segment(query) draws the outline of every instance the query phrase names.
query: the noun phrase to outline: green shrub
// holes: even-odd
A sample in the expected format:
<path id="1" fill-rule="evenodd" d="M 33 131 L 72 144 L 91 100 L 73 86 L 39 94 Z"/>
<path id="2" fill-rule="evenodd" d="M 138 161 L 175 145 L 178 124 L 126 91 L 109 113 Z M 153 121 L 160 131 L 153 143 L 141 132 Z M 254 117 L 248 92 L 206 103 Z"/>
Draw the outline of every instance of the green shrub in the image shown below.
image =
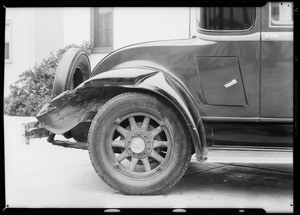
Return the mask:
<path id="1" fill-rule="evenodd" d="M 8 96 L 4 98 L 4 114 L 15 116 L 35 116 L 45 103 L 51 99 L 53 81 L 55 76 L 56 69 L 60 60 L 62 56 L 69 48 L 76 47 L 82 49 L 89 55 L 91 52 L 91 46 L 90 42 L 84 42 L 83 44 L 79 45 L 72 44 L 58 50 L 56 54 L 51 53 L 49 57 L 43 60 L 40 64 L 36 64 L 32 69 L 25 71 L 20 75 L 18 80 L 13 84 L 9 86 L 10 92 Z"/>

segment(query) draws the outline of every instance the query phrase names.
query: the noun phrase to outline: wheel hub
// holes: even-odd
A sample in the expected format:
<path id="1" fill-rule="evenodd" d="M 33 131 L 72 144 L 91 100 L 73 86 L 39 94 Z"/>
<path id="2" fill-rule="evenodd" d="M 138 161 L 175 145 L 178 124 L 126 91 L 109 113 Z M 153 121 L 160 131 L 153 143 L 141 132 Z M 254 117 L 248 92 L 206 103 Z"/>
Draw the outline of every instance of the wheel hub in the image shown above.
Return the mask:
<path id="1" fill-rule="evenodd" d="M 133 138 L 130 143 L 129 148 L 135 153 L 140 153 L 144 151 L 146 147 L 146 144 L 142 138 L 136 137 L 137 138 Z"/>
<path id="2" fill-rule="evenodd" d="M 163 122 L 157 119 L 153 119 L 146 115 L 143 120 L 141 116 L 135 116 L 129 115 L 122 118 L 114 120 L 117 124 L 115 129 L 114 138 L 111 142 L 111 144 L 116 161 L 113 165 L 117 166 L 121 164 L 127 171 L 131 172 L 141 172 L 141 166 L 145 167 L 142 171 L 149 172 L 155 168 L 158 172 L 163 164 L 164 165 L 166 159 L 168 159 L 167 155 L 170 151 L 171 147 L 170 138 L 167 131 L 165 130 Z M 137 117 L 140 121 L 135 121 Z M 120 150 L 121 147 L 125 150 Z M 127 161 L 131 162 L 129 165 Z M 124 159 L 127 162 L 123 162 Z"/>

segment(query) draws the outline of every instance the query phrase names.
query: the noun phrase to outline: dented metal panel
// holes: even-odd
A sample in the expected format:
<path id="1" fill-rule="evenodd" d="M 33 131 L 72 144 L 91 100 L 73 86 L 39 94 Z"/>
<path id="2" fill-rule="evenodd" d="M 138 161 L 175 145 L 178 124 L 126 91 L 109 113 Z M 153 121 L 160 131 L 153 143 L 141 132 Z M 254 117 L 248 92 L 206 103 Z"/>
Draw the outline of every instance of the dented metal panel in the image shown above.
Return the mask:
<path id="1" fill-rule="evenodd" d="M 41 125 L 51 132 L 56 134 L 60 134 L 64 133 L 68 131 L 79 123 L 87 119 L 91 111 L 96 108 L 101 104 L 103 96 L 104 90 L 103 88 L 95 88 L 90 82 L 86 82 L 78 87 L 72 91 L 66 91 L 47 103 L 43 107 L 36 117 L 39 121 Z"/>
<path id="2" fill-rule="evenodd" d="M 80 85 L 72 91 L 66 91 L 46 104 L 40 112 L 38 113 L 37 118 L 42 126 L 53 133 L 58 134 L 64 133 L 74 127 L 81 122 L 85 121 L 88 117 L 90 112 L 93 111 L 101 106 L 105 98 L 109 96 L 110 90 L 118 88 L 123 88 L 123 91 L 136 89 L 149 91 L 163 97 L 171 102 L 183 116 L 190 131 L 195 147 L 196 152 L 199 156 L 199 160 L 202 153 L 201 143 L 205 143 L 205 137 L 199 135 L 198 129 L 203 130 L 198 123 L 200 116 L 192 99 L 178 80 L 176 80 L 162 71 L 151 68 L 139 68 L 125 68 L 112 70 L 96 75 Z"/>

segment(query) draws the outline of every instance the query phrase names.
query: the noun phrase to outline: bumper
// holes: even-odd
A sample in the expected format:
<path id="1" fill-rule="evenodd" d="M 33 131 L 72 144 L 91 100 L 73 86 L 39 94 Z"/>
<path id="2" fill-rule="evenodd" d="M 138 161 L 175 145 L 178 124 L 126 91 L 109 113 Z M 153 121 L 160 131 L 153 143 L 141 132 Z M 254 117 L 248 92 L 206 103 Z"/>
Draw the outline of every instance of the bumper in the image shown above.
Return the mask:
<path id="1" fill-rule="evenodd" d="M 25 123 L 24 125 L 25 129 L 25 133 L 26 143 L 28 145 L 30 141 L 30 139 L 37 138 L 48 137 L 50 133 L 51 132 L 45 129 L 45 128 L 41 126 L 39 122 L 37 121 L 38 122 L 33 122 Z"/>
<path id="2" fill-rule="evenodd" d="M 26 142 L 27 146 L 30 142 L 30 139 L 39 138 L 48 137 L 48 141 L 49 143 L 50 141 L 53 145 L 61 146 L 67 148 L 87 149 L 87 143 L 85 142 L 74 142 L 63 140 L 65 141 L 60 140 L 56 140 L 52 139 L 51 142 L 49 139 L 49 135 L 52 133 L 43 127 L 42 128 L 40 124 L 37 120 L 36 122 L 32 122 L 26 123 L 24 124 L 25 130 L 25 134 Z"/>

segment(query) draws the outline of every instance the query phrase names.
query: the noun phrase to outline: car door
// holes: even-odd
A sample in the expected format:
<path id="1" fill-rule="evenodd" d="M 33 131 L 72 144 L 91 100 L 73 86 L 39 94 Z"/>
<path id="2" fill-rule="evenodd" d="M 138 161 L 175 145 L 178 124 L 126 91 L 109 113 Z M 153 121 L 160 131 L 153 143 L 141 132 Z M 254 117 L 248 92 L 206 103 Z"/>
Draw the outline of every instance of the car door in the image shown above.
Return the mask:
<path id="1" fill-rule="evenodd" d="M 215 45 L 218 46 L 216 57 L 209 61 L 210 58 L 198 57 L 198 67 L 208 64 L 209 69 L 199 71 L 204 97 L 210 99 L 206 99 L 206 107 L 201 109 L 205 115 L 202 118 L 207 127 L 207 137 L 212 140 L 211 146 L 239 146 L 243 147 L 252 146 L 265 148 L 268 147 L 291 147 L 293 143 L 292 136 L 293 129 L 292 125 L 293 89 L 293 68 L 292 64 L 293 48 L 293 33 L 290 4 L 272 3 L 268 3 L 262 7 L 258 7 L 256 13 L 256 21 L 253 28 L 245 32 L 231 30 L 230 36 L 224 31 L 215 36 Z M 231 64 L 221 62 L 221 57 L 227 55 L 229 58 L 236 57 L 240 67 L 236 71 L 225 65 L 234 65 L 233 60 Z M 215 75 L 213 77 L 211 71 L 213 65 L 219 65 L 219 76 Z M 216 32 L 210 32 L 209 36 L 211 39 Z M 226 103 L 219 98 L 219 95 L 226 99 Z M 245 104 L 242 96 L 244 92 L 246 102 Z M 240 72 L 240 77 L 236 75 Z M 276 20 L 272 22 L 271 18 Z M 215 83 L 211 84 L 213 79 Z M 233 83 L 231 80 L 237 80 Z"/>
<path id="2" fill-rule="evenodd" d="M 260 8 L 250 7 L 205 7 L 199 9 L 198 36 L 201 40 L 210 41 L 214 42 L 199 50 L 196 58 L 196 62 L 200 83 L 198 90 L 198 95 L 203 95 L 203 101 L 200 110 L 202 118 L 205 122 L 218 121 L 239 122 L 244 121 L 259 122 L 259 98 L 260 88 L 259 84 L 260 74 Z"/>
<path id="3" fill-rule="evenodd" d="M 293 4 L 290 2 L 271 2 L 262 8 L 262 21 L 261 44 L 261 94 L 260 101 L 261 105 L 260 112 L 260 122 L 274 122 L 291 123 L 293 115 L 293 12 Z"/>

